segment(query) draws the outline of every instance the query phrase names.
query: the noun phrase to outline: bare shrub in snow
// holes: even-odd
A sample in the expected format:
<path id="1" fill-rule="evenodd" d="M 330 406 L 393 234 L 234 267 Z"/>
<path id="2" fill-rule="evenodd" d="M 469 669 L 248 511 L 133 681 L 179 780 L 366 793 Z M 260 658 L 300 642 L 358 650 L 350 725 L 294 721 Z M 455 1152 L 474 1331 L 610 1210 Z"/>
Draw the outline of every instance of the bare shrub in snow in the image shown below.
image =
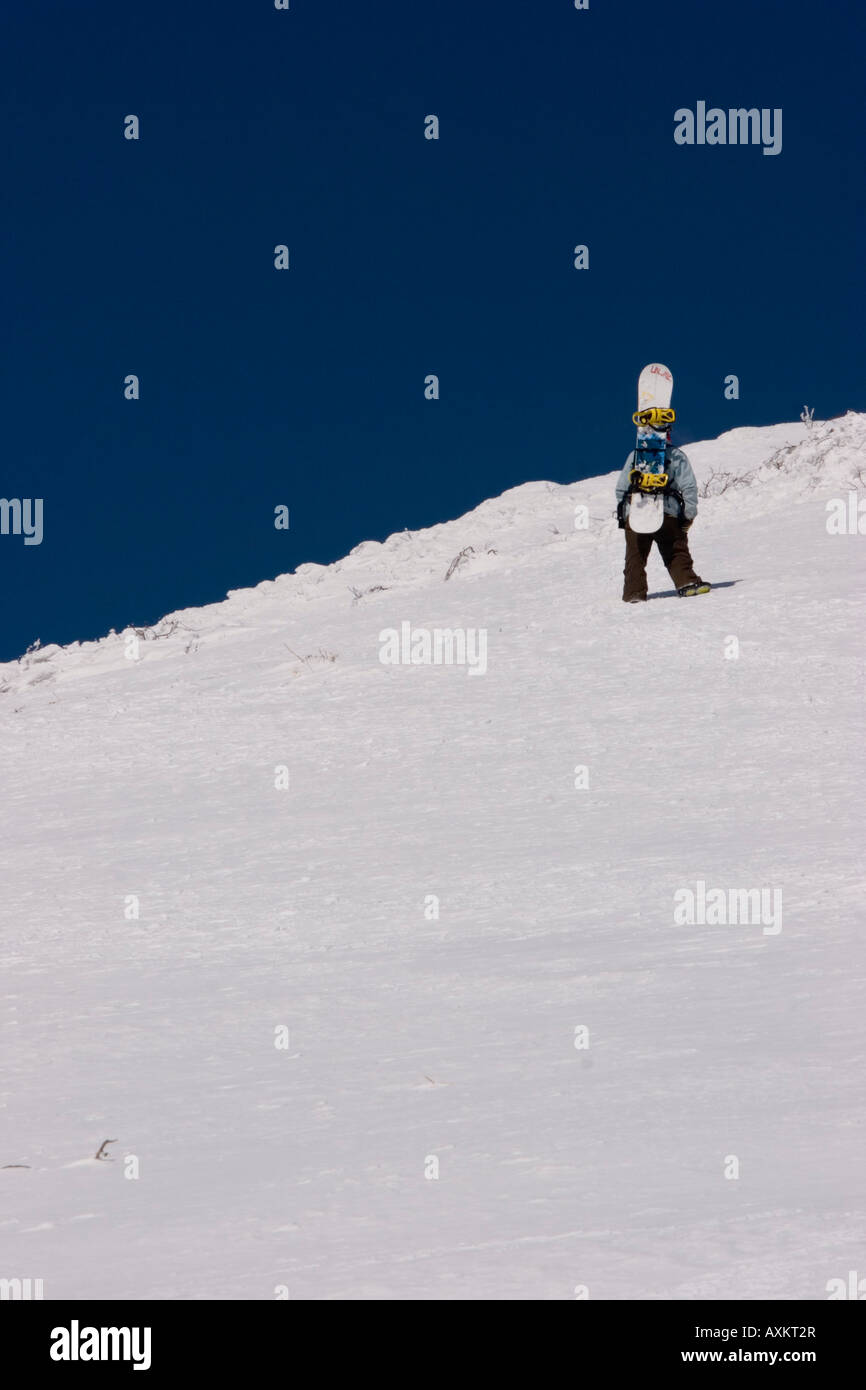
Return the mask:
<path id="1" fill-rule="evenodd" d="M 177 619 L 163 620 L 157 625 L 143 628 L 132 626 L 130 630 L 143 640 L 159 640 L 171 636 L 180 625 Z"/>
<path id="2" fill-rule="evenodd" d="M 846 445 L 846 433 L 845 426 L 823 421 L 809 434 L 808 440 L 797 444 L 792 443 L 779 449 L 767 459 L 763 466 L 783 473 L 796 472 L 807 490 L 818 486 L 822 477 L 826 461 L 838 447 Z"/>
<path id="3" fill-rule="evenodd" d="M 469 555 L 475 553 L 473 546 L 467 546 L 453 559 L 444 577 L 445 581 L 449 580 L 458 567 L 465 562 Z"/>
<path id="4" fill-rule="evenodd" d="M 797 445 L 791 444 L 778 449 L 766 462 L 764 466 L 776 469 L 778 471 L 788 471 L 792 462 L 792 456 L 797 448 Z"/>
<path id="5" fill-rule="evenodd" d="M 753 473 L 738 475 L 729 471 L 713 469 L 710 474 L 699 487 L 699 496 L 703 498 L 718 496 L 730 491 L 750 486 L 753 479 Z"/>
<path id="6" fill-rule="evenodd" d="M 336 662 L 337 654 L 328 651 L 321 647 L 315 651 L 302 656 L 289 647 L 285 642 L 284 645 L 291 655 L 303 664 L 309 666 L 317 662 L 328 663 Z"/>

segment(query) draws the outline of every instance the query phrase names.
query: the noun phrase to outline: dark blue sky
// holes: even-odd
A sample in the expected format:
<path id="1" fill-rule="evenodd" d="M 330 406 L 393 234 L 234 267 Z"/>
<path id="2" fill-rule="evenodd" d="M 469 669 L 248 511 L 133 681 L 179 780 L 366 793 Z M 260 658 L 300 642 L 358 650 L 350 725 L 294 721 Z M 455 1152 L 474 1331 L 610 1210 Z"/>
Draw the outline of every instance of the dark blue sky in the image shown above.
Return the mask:
<path id="1" fill-rule="evenodd" d="M 310 560 L 331 562 L 362 540 L 443 521 L 526 479 L 569 481 L 619 467 L 631 445 L 636 375 L 645 361 L 662 360 L 674 370 L 679 443 L 737 426 L 795 418 L 806 401 L 823 417 L 865 407 L 863 21 L 861 6 L 738 0 L 715 6 L 690 0 L 594 0 L 581 12 L 568 0 L 296 0 L 282 13 L 268 0 L 145 0 L 135 4 L 48 0 L 6 12 L 2 44 L 5 331 L 3 336 L 4 444 L 0 496 L 44 499 L 44 542 L 25 548 L 21 536 L 0 536 L 1 660 L 19 655 L 29 643 L 86 639 L 209 601 Z M 759 147 L 683 147 L 674 143 L 674 110 L 702 101 L 721 107 L 783 108 L 783 152 L 767 157 Z M 290 246 L 290 271 L 272 268 L 276 243 Z M 141 400 L 123 400 L 126 374 L 140 376 Z M 291 530 L 274 531 L 273 508 L 290 506 Z M 590 246 L 590 270 L 572 268 L 576 243 Z M 440 375 L 441 400 L 424 400 L 426 374 Z M 739 375 L 741 399 L 724 400 L 725 374 Z M 424 116 L 440 117 L 440 141 L 424 140 Z M 123 118 L 140 117 L 141 139 L 123 139 Z"/>

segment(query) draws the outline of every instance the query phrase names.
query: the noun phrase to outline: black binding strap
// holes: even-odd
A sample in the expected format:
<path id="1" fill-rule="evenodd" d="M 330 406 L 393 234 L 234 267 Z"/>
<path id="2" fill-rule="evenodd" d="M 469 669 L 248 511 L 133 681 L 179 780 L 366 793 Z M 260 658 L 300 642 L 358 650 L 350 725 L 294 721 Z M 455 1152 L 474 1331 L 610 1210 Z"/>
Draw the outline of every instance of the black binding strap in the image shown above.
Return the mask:
<path id="1" fill-rule="evenodd" d="M 680 491 L 669 484 L 664 488 L 660 490 L 662 497 L 671 497 L 677 504 L 678 510 L 677 519 L 681 524 L 685 519 L 685 506 L 683 497 Z M 631 484 L 623 497 L 618 503 L 616 512 L 619 529 L 624 529 L 626 524 L 625 509 L 625 504 L 629 496 L 640 491 L 639 485 Z"/>

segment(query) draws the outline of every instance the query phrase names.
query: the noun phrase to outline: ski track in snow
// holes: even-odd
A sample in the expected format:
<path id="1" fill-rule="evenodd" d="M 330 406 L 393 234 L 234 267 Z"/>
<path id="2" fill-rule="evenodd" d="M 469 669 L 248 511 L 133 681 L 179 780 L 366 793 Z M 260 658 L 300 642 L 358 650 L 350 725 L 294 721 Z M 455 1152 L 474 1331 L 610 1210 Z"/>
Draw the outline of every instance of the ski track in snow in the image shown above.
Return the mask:
<path id="1" fill-rule="evenodd" d="M 0 945 L 0 1277 L 42 1277 L 49 1298 L 269 1299 L 284 1284 L 293 1299 L 570 1299 L 585 1284 L 592 1298 L 824 1298 L 827 1280 L 864 1267 L 862 871 L 860 865 L 863 537 L 827 535 L 825 501 L 846 495 L 866 448 L 866 415 L 826 423 L 741 430 L 686 448 L 701 482 L 714 470 L 755 471 L 751 485 L 703 500 L 691 541 L 698 571 L 723 586 L 704 598 L 621 604 L 622 539 L 612 518 L 614 474 L 565 487 L 531 482 L 451 523 L 362 545 L 332 567 L 311 566 L 149 629 L 136 662 L 124 656 L 126 634 L 31 654 L 0 669 L 6 860 Z M 381 665 L 378 633 L 401 625 L 487 629 L 489 670 Z M 674 893 L 703 879 L 709 887 L 781 889 L 784 927 L 674 925 Z M 653 551 L 649 592 L 670 595 L 670 581 Z M 573 529 L 575 504 L 589 506 L 590 529 Z M 424 917 L 425 895 L 439 895 L 439 920 Z M 724 1179 L 726 1155 L 739 1157 L 740 1179 Z M 576 1026 L 590 1028 L 590 1049 L 574 1049 Z M 589 789 L 574 788 L 575 765 L 589 767 Z M 274 788 L 277 765 L 289 767 L 290 790 Z M 429 1155 L 439 1158 L 439 1180 L 423 1176 Z M 130 894 L 141 900 L 138 919 L 123 915 Z M 274 1047 L 277 1026 L 289 1028 L 288 1049 Z"/>

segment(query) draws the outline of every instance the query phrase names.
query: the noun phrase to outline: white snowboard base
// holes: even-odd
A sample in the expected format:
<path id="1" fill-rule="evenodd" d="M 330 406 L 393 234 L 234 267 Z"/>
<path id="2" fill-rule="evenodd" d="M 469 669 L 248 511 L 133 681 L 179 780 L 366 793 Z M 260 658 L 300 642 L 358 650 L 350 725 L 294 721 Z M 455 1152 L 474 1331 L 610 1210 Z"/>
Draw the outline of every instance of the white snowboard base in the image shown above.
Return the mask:
<path id="1" fill-rule="evenodd" d="M 664 364 L 654 363 L 647 365 L 640 374 L 638 385 L 638 411 L 654 406 L 666 408 L 671 404 L 673 385 L 673 375 Z"/>
<path id="2" fill-rule="evenodd" d="M 651 496 L 639 493 L 633 493 L 629 498 L 629 504 L 627 520 L 630 528 L 635 532 L 643 534 L 650 534 L 659 530 L 662 524 L 664 515 L 663 498 L 656 496 Z"/>

